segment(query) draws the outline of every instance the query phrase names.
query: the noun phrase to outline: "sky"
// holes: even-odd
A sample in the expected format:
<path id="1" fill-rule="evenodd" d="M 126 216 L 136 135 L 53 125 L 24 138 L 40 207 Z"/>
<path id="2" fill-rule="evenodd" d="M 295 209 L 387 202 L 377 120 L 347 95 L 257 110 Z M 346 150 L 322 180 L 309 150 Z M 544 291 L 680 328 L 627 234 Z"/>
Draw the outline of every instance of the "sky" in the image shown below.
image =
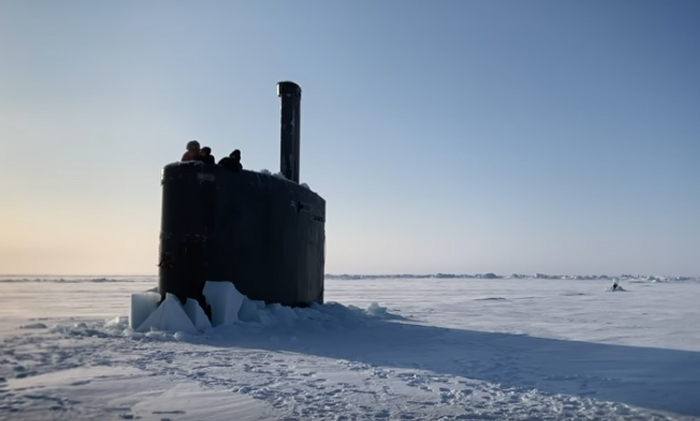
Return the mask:
<path id="1" fill-rule="evenodd" d="M 160 221 L 160 170 L 180 158 L 191 138 L 211 147 L 217 159 L 238 147 L 245 169 L 279 171 L 279 104 L 275 83 L 289 79 L 302 86 L 301 180 L 326 199 L 327 273 L 524 273 L 700 275 L 700 2 L 635 0 L 568 2 L 553 1 L 376 0 L 333 1 L 95 1 L 7 0 L 0 2 L 0 145 L 5 158 L 0 166 L 0 274 L 156 274 Z"/>

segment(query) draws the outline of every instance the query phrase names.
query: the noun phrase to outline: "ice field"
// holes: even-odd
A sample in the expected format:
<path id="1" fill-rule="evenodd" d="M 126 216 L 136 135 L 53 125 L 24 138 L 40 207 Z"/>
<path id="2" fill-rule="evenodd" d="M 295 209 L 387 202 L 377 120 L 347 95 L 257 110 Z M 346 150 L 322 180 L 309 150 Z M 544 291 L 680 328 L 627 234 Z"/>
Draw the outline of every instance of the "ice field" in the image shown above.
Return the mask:
<path id="1" fill-rule="evenodd" d="M 274 306 L 258 309 L 234 325 L 211 328 L 200 334 L 161 331 L 135 332 L 128 326 L 130 295 L 156 287 L 156 277 L 6 279 L 0 277 L 0 419 L 5 420 L 363 420 L 428 420 L 479 419 L 508 420 L 633 420 L 700 419 L 700 281 L 622 281 L 623 291 L 609 292 L 610 281 L 596 280 L 527 279 L 396 279 L 326 280 L 326 305 L 294 310 Z"/>

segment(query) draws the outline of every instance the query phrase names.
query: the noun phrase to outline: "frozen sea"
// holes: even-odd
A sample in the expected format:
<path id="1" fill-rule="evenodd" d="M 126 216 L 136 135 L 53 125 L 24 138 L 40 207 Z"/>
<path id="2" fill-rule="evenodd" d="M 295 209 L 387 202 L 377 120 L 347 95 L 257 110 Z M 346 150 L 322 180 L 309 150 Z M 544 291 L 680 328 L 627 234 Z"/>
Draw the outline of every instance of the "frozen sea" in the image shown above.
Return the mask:
<path id="1" fill-rule="evenodd" d="M 131 294 L 156 287 L 155 277 L 69 278 L 0 277 L 0 420 L 485 420 L 700 420 L 700 281 L 655 282 L 644 280 L 622 282 L 623 291 L 609 292 L 610 281 L 527 279 L 426 279 L 326 280 L 325 306 L 292 310 L 269 307 L 259 319 L 211 329 L 201 334 L 153 331 L 146 334 L 132 331 L 127 321 Z"/>

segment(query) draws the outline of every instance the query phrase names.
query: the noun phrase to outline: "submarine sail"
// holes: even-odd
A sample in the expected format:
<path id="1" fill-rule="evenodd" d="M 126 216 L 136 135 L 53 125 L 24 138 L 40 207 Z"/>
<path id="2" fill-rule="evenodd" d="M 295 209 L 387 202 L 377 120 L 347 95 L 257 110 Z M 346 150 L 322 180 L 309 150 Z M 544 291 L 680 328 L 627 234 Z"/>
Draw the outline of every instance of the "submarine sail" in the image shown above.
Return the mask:
<path id="1" fill-rule="evenodd" d="M 280 159 L 281 176 L 246 170 L 233 171 L 216 164 L 205 164 L 199 161 L 178 162 L 164 166 L 161 177 L 162 205 L 159 255 L 159 292 L 162 297 L 171 292 L 184 302 L 188 298 L 197 299 L 206 311 L 207 307 L 202 291 L 206 281 L 232 282 L 240 292 L 252 299 L 290 306 L 307 306 L 314 302 L 323 303 L 325 255 L 325 222 L 326 202 L 321 196 L 299 183 L 300 141 L 300 110 L 301 88 L 294 82 L 279 82 L 278 95 L 281 99 Z"/>

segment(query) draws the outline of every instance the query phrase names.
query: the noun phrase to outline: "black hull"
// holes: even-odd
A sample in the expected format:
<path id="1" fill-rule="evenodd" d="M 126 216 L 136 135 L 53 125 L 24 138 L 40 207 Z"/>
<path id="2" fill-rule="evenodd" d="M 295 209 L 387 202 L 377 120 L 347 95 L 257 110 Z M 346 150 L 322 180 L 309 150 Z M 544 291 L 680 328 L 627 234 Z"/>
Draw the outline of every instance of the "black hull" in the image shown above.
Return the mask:
<path id="1" fill-rule="evenodd" d="M 162 210 L 159 265 L 159 293 L 173 293 L 183 300 L 188 297 L 203 302 L 202 289 L 206 281 L 232 281 L 239 291 L 252 299 L 290 306 L 307 306 L 313 303 L 323 303 L 325 252 L 325 200 L 317 194 L 295 182 L 271 175 L 248 171 L 232 172 L 221 166 L 191 162 L 168 164 L 162 171 Z"/>

